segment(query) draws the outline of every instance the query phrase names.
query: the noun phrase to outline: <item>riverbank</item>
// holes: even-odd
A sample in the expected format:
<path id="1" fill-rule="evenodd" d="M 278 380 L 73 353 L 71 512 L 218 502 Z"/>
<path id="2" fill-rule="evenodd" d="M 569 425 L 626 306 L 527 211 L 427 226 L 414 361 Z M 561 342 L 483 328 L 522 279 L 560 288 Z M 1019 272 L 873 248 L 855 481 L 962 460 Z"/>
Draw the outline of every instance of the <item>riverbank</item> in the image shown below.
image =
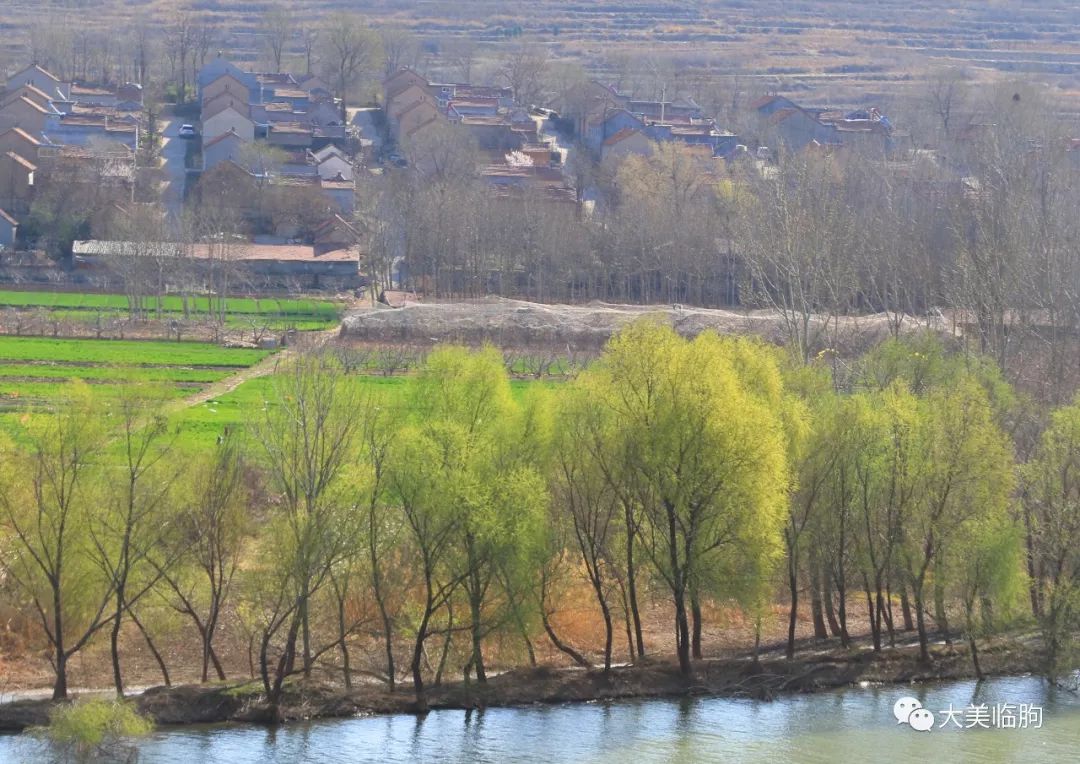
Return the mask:
<path id="1" fill-rule="evenodd" d="M 934 643 L 929 664 L 920 661 L 917 643 L 907 643 L 875 653 L 863 643 L 849 649 L 807 643 L 791 662 L 776 651 L 768 651 L 756 663 L 750 655 L 697 661 L 693 678 L 681 677 L 675 662 L 655 657 L 631 666 L 612 667 L 611 671 L 542 667 L 512 670 L 492 677 L 484 684 L 455 682 L 427 689 L 427 709 L 462 709 L 590 702 L 637 698 L 707 695 L 768 700 L 785 693 L 805 693 L 859 684 L 901 684 L 973 678 L 974 671 L 966 645 Z M 139 710 L 160 725 L 175 725 L 232 722 L 263 723 L 268 717 L 260 683 L 248 681 L 150 688 L 132 699 Z M 286 721 L 382 714 L 413 714 L 421 712 L 410 686 L 390 692 L 383 685 L 366 684 L 348 690 L 333 682 L 320 680 L 288 681 L 280 709 Z M 998 676 L 1036 673 L 1042 653 L 1034 634 L 1018 634 L 986 641 L 978 650 L 984 674 Z M 29 726 L 46 724 L 52 700 L 23 700 L 0 705 L 0 731 L 20 731 Z"/>

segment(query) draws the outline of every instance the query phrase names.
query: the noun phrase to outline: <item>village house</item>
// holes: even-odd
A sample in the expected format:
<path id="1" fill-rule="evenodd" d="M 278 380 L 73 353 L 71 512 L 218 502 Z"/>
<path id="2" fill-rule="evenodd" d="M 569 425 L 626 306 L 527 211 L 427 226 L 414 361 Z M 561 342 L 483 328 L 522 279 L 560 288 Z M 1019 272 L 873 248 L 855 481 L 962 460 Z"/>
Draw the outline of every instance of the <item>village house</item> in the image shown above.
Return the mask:
<path id="1" fill-rule="evenodd" d="M 260 287 L 276 285 L 312 289 L 345 289 L 360 286 L 359 255 L 354 247 L 336 248 L 319 252 L 314 245 L 255 243 L 242 241 L 228 242 L 206 242 L 190 244 L 174 242 L 140 242 L 105 240 L 80 240 L 73 243 L 73 263 L 76 268 L 108 271 L 119 261 L 131 258 L 151 258 L 157 263 L 182 262 L 189 266 L 193 265 L 209 279 L 215 270 L 227 267 L 234 271 L 236 279 Z"/>
<path id="2" fill-rule="evenodd" d="M 24 214 L 29 212 L 34 186 L 34 174 L 37 170 L 37 165 L 20 155 L 12 151 L 8 151 L 0 155 L 0 206 L 12 214 Z"/>
<path id="3" fill-rule="evenodd" d="M 431 83 L 411 69 L 403 68 L 387 77 L 383 83 L 383 106 L 391 131 L 398 139 L 407 138 L 440 119 L 463 126 L 468 129 L 482 149 L 507 150 L 519 148 L 526 143 L 536 141 L 536 124 L 525 114 L 519 114 L 513 110 L 512 91 L 508 88 L 453 84 Z"/>
<path id="4" fill-rule="evenodd" d="M 440 119 L 440 113 L 437 107 L 428 100 L 418 100 L 398 114 L 396 118 L 391 123 L 396 129 L 397 135 L 401 138 L 411 137 L 425 127 L 436 122 Z"/>
<path id="5" fill-rule="evenodd" d="M 357 246 L 360 240 L 359 232 L 338 213 L 329 218 L 315 230 L 313 238 L 316 252 L 328 251 L 351 248 Z"/>
<path id="6" fill-rule="evenodd" d="M 295 122 L 282 122 L 269 125 L 267 137 L 267 142 L 272 145 L 288 149 L 308 149 L 312 146 L 313 132 L 312 126 Z"/>
<path id="7" fill-rule="evenodd" d="M 232 74 L 225 73 L 207 83 L 200 91 L 200 103 L 205 105 L 222 95 L 227 95 L 239 100 L 246 104 L 252 101 L 251 91 L 248 84 Z"/>
<path id="8" fill-rule="evenodd" d="M 43 108 L 59 112 L 54 106 L 52 99 L 43 91 L 31 84 L 25 84 L 10 90 L 6 90 L 0 98 L 0 108 L 9 104 L 21 98 L 27 98 Z"/>
<path id="9" fill-rule="evenodd" d="M 20 96 L 0 108 L 0 130 L 16 127 L 24 130 L 32 135 L 39 136 L 45 131 L 46 126 L 50 124 L 50 118 L 59 116 L 55 110 L 45 108 L 24 96 Z"/>
<path id="10" fill-rule="evenodd" d="M 25 85 L 31 85 L 46 94 L 50 100 L 56 100 L 67 101 L 70 96 L 70 85 L 63 82 L 57 77 L 36 64 L 31 64 L 8 78 L 5 84 L 7 93 Z"/>
<path id="11" fill-rule="evenodd" d="M 418 86 L 426 91 L 429 85 L 428 81 L 423 76 L 408 68 L 401 68 L 384 79 L 383 84 L 383 98 L 382 102 L 384 107 L 399 93 L 412 86 Z"/>
<path id="12" fill-rule="evenodd" d="M 0 209 L 0 249 L 13 249 L 17 240 L 18 222 L 15 218 L 3 209 Z"/>
<path id="13" fill-rule="evenodd" d="M 74 103 L 95 106 L 103 106 L 114 107 L 118 100 L 114 89 L 84 85 L 73 83 L 70 89 L 69 100 Z"/>
<path id="14" fill-rule="evenodd" d="M 325 180 L 332 180 L 339 179 L 349 181 L 354 181 L 353 165 L 339 148 L 331 145 L 323 148 L 316 152 L 309 152 L 309 155 L 318 175 Z"/>
<path id="15" fill-rule="evenodd" d="M 347 180 L 340 177 L 336 178 L 325 178 L 319 177 L 319 187 L 322 192 L 331 202 L 342 215 L 350 216 L 355 212 L 356 192 L 355 184 L 352 179 Z"/>
<path id="16" fill-rule="evenodd" d="M 297 150 L 283 150 L 284 160 L 277 166 L 276 170 L 279 174 L 311 178 L 318 177 L 318 167 L 312 160 L 310 150 Z"/>
<path id="17" fill-rule="evenodd" d="M 204 123 L 226 109 L 231 108 L 238 113 L 250 119 L 252 118 L 250 105 L 245 98 L 237 96 L 229 92 L 223 91 L 215 96 L 203 102 L 201 112 L 201 118 Z"/>
<path id="18" fill-rule="evenodd" d="M 749 106 L 757 116 L 760 134 L 756 137 L 761 143 L 774 144 L 776 148 L 797 153 L 807 148 L 860 146 L 889 153 L 898 147 L 898 136 L 889 120 L 875 108 L 845 112 L 840 110 L 803 107 L 784 97 L 775 95 L 760 98 Z"/>
<path id="19" fill-rule="evenodd" d="M 622 160 L 631 155 L 648 156 L 652 154 L 653 143 L 641 129 L 625 128 L 605 139 L 601 147 L 601 160 L 606 161 Z"/>
<path id="20" fill-rule="evenodd" d="M 203 143 L 203 169 L 207 170 L 225 161 L 239 162 L 244 146 L 248 145 L 248 141 L 241 137 L 232 129 Z"/>
<path id="21" fill-rule="evenodd" d="M 392 126 L 398 124 L 403 113 L 420 103 L 428 103 L 437 113 L 439 109 L 437 101 L 426 88 L 415 84 L 410 84 L 391 97 L 385 104 L 385 113 Z"/>
<path id="22" fill-rule="evenodd" d="M 255 124 L 238 106 L 227 105 L 209 118 L 202 121 L 202 133 L 204 141 L 212 139 L 230 131 L 247 141 L 253 141 L 255 137 Z"/>
<path id="23" fill-rule="evenodd" d="M 259 100 L 260 87 L 256 75 L 244 71 L 223 57 L 220 51 L 216 56 L 204 65 L 199 71 L 196 77 L 196 84 L 200 103 L 208 94 L 206 89 L 210 88 L 209 97 L 217 94 L 210 85 L 222 77 L 228 76 L 236 83 L 247 89 L 249 101 L 255 102 Z M 225 87 L 223 82 L 220 87 Z M 233 89 L 237 85 L 231 85 Z"/>
<path id="24" fill-rule="evenodd" d="M 101 141 L 123 145 L 134 151 L 138 147 L 139 126 L 137 121 L 131 118 L 111 118 L 107 116 L 72 114 L 51 122 L 46 128 L 46 136 L 53 143 L 72 146 L 83 146 L 95 141 Z"/>
<path id="25" fill-rule="evenodd" d="M 0 153 L 13 152 L 32 162 L 36 161 L 40 147 L 44 145 L 43 141 L 20 128 L 10 128 L 0 132 Z"/>

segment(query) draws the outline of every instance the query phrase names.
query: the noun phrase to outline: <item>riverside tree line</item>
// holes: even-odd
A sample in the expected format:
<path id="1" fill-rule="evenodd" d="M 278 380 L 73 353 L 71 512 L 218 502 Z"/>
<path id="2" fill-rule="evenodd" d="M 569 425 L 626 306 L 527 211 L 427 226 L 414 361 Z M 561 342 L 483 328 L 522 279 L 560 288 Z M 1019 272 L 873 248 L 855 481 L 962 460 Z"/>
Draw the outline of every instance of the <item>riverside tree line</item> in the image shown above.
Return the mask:
<path id="1" fill-rule="evenodd" d="M 817 635 L 852 644 L 854 607 L 863 611 L 875 652 L 890 648 L 904 629 L 916 632 L 925 661 L 932 632 L 967 640 L 978 672 L 978 639 L 1017 623 L 1037 623 L 1046 644 L 1046 676 L 1062 677 L 1075 665 L 1071 642 L 1080 618 L 1080 481 L 1080 402 L 1056 409 L 1035 433 L 1023 402 L 988 357 L 948 350 L 932 335 L 889 340 L 848 364 L 826 354 L 808 361 L 757 340 L 704 333 L 691 340 L 648 318 L 614 336 L 598 361 L 565 385 L 513 390 L 498 350 L 436 349 L 398 395 L 372 392 L 328 353 L 285 360 L 245 431 L 225 431 L 205 454 L 187 451 L 152 388 L 134 386 L 104 401 L 75 381 L 66 399 L 33 415 L 2 447 L 0 490 L 4 595 L 31 621 L 55 672 L 54 697 L 66 697 L 69 660 L 93 641 L 108 640 L 116 691 L 124 692 L 124 645 L 144 641 L 168 683 L 170 657 L 160 643 L 184 629 L 199 636 L 202 680 L 226 675 L 217 651 L 223 638 L 247 640 L 251 668 L 275 711 L 286 679 L 320 667 L 339 672 L 346 687 L 362 672 L 395 687 L 407 676 L 422 706 L 427 688 L 457 670 L 484 683 L 492 644 L 515 645 L 534 662 L 537 639 L 547 639 L 578 664 L 609 670 L 615 658 L 635 660 L 651 651 L 641 613 L 647 601 L 667 602 L 679 670 L 689 677 L 702 653 L 702 629 L 711 603 L 738 603 L 760 625 L 778 597 L 790 601 L 789 657 L 795 653 L 795 617 L 808 599 Z M 602 644 L 574 644 L 558 631 L 556 613 L 583 586 L 603 623 Z"/>

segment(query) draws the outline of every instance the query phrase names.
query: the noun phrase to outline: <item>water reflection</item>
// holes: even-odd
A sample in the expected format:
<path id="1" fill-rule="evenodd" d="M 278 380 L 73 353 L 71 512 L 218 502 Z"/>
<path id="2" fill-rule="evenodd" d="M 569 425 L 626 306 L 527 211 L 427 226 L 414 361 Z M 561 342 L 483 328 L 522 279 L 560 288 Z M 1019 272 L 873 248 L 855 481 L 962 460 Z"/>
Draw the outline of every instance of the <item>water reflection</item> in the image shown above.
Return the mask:
<path id="1" fill-rule="evenodd" d="M 1030 677 L 907 687 L 875 687 L 779 698 L 772 702 L 710 698 L 695 698 L 473 711 L 435 711 L 424 717 L 391 716 L 321 721 L 273 728 L 238 726 L 191 727 L 160 730 L 139 746 L 142 764 L 182 762 L 226 762 L 230 764 L 292 764 L 296 762 L 540 762 L 577 761 L 604 764 L 731 761 L 827 764 L 844 761 L 888 761 L 892 764 L 950 761 L 1038 763 L 1076 760 L 1080 744 L 1080 701 L 1074 695 L 1050 690 L 1038 679 Z M 950 705 L 961 709 L 972 703 L 1035 703 L 1044 705 L 1044 728 L 1022 730 L 945 728 L 918 734 L 892 717 L 892 704 L 904 694 L 915 697 L 936 713 Z M 41 762 L 42 750 L 27 736 L 0 737 L 0 762 Z"/>

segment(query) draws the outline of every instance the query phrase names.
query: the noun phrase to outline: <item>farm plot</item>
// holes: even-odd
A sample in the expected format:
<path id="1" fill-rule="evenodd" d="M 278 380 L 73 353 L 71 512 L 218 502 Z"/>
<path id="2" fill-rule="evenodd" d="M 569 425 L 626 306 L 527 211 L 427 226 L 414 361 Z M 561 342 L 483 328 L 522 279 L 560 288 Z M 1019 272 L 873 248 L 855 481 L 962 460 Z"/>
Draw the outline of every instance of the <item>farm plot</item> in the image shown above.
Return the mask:
<path id="1" fill-rule="evenodd" d="M 198 405 L 174 413 L 174 422 L 179 432 L 178 447 L 192 449 L 212 446 L 219 435 L 227 428 L 242 431 L 250 426 L 264 417 L 266 408 L 274 405 L 281 394 L 276 377 L 272 374 L 248 380 L 232 391 Z M 358 373 L 353 375 L 356 384 L 362 386 L 366 392 L 380 397 L 381 405 L 401 413 L 391 417 L 391 421 L 404 420 L 415 377 L 406 375 L 389 377 Z M 561 382 L 512 380 L 511 388 L 515 396 L 525 396 L 531 388 L 543 387 L 556 392 L 560 387 Z"/>
<path id="2" fill-rule="evenodd" d="M 132 383 L 154 383 L 169 394 L 180 397 L 191 394 L 204 386 L 236 373 L 266 357 L 270 351 L 251 349 L 232 349 L 205 343 L 54 339 L 0 336 L 0 411 L 16 412 L 39 405 L 46 405 L 60 395 L 73 379 L 83 380 L 104 396 L 114 394 Z"/>
<path id="3" fill-rule="evenodd" d="M 337 324 L 341 312 L 338 304 L 327 300 L 280 298 L 254 298 L 234 297 L 221 300 L 204 296 L 182 297 L 174 295 L 142 298 L 135 306 L 126 295 L 82 293 L 0 290 L 0 310 L 43 313 L 56 320 L 91 323 L 104 319 L 138 316 L 173 321 L 205 321 L 224 316 L 224 323 L 230 327 L 264 326 L 269 329 L 321 330 Z"/>

